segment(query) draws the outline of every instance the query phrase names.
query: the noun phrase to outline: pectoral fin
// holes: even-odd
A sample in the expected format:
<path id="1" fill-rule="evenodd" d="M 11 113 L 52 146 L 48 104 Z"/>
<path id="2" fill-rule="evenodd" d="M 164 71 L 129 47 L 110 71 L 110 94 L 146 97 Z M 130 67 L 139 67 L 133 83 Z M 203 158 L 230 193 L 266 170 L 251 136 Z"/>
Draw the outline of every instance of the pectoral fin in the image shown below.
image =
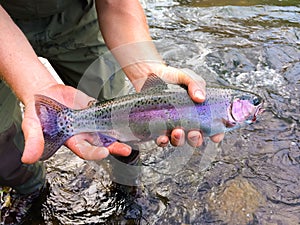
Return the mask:
<path id="1" fill-rule="evenodd" d="M 117 141 L 118 140 L 110 136 L 102 134 L 103 133 L 97 132 L 97 135 L 99 139 L 99 142 L 103 143 L 102 144 L 102 146 L 107 147 L 113 143 Z"/>

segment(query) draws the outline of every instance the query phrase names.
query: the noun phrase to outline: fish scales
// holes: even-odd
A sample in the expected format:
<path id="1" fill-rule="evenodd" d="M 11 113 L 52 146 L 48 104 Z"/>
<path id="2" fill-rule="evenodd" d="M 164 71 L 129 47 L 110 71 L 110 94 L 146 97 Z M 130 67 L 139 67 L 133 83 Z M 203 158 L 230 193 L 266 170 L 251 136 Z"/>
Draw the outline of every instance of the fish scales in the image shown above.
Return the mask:
<path id="1" fill-rule="evenodd" d="M 142 92 L 120 97 L 107 101 L 94 103 L 89 107 L 84 109 L 78 110 L 71 109 L 45 96 L 36 96 L 36 110 L 42 126 L 45 140 L 45 145 L 44 154 L 41 160 L 49 158 L 68 138 L 74 135 L 82 133 L 97 133 L 101 139 L 107 142 L 105 146 L 115 141 L 128 142 L 139 142 L 154 139 L 161 135 L 169 135 L 174 128 L 178 127 L 188 130 L 201 130 L 204 136 L 210 136 L 238 128 L 245 124 L 248 124 L 256 120 L 256 116 L 261 113 L 262 99 L 258 96 L 251 93 L 229 88 L 209 87 L 206 90 L 206 100 L 202 103 L 196 103 L 191 100 L 186 90 L 182 88 L 174 90 L 167 88 L 165 84 L 160 80 L 156 80 L 155 84 L 163 83 L 156 88 L 148 87 L 151 82 L 146 82 L 142 90 Z M 160 79 L 154 76 L 149 79 Z"/>
<path id="2" fill-rule="evenodd" d="M 158 125 L 161 123 L 166 124 L 167 130 L 173 129 L 174 127 L 179 126 L 184 127 L 183 122 L 192 121 L 196 118 L 192 113 L 186 114 L 193 109 L 196 110 L 195 105 L 191 100 L 185 91 L 181 92 L 164 92 L 154 95 L 142 94 L 132 95 L 130 99 L 127 96 L 103 103 L 98 103 L 94 105 L 94 107 L 83 110 L 73 110 L 71 118 L 66 118 L 72 121 L 73 125 L 72 130 L 73 133 L 94 132 L 96 131 L 104 134 L 108 134 L 121 141 L 132 141 L 123 134 L 120 136 L 112 135 L 111 129 L 114 129 L 114 124 L 123 129 L 125 125 L 130 128 L 136 138 L 150 123 Z M 142 134 L 142 138 L 154 138 L 162 134 L 166 131 L 160 132 L 156 128 L 156 132 L 152 131 L 152 136 Z M 185 126 L 186 128 L 190 128 L 190 126 Z"/>

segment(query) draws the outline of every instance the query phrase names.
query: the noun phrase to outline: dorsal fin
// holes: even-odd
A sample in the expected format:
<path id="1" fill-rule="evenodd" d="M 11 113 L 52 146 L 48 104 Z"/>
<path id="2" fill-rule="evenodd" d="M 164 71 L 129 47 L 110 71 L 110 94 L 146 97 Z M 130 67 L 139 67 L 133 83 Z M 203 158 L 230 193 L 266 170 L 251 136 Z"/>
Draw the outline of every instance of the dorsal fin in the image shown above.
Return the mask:
<path id="1" fill-rule="evenodd" d="M 165 82 L 155 74 L 153 73 L 149 75 L 143 86 L 141 90 L 141 92 L 143 92 L 155 89 L 156 90 L 166 90 L 168 87 L 166 83 L 167 82 Z"/>

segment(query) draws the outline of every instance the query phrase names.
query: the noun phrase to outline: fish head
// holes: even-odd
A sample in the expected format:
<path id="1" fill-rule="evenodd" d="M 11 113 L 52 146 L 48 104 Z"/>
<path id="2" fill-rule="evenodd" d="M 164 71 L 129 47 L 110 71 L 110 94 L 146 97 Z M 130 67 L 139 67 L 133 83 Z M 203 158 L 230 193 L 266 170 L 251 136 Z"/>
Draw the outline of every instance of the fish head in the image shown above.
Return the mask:
<path id="1" fill-rule="evenodd" d="M 263 106 L 263 99 L 260 97 L 254 94 L 248 93 L 246 93 L 239 96 L 235 96 L 232 100 L 232 101 L 228 108 L 227 112 L 228 116 L 228 120 L 226 122 L 226 126 L 229 127 L 233 127 L 237 125 L 238 124 L 244 124 L 242 123 L 250 124 L 256 121 L 258 115 L 259 115 L 264 111 Z"/>

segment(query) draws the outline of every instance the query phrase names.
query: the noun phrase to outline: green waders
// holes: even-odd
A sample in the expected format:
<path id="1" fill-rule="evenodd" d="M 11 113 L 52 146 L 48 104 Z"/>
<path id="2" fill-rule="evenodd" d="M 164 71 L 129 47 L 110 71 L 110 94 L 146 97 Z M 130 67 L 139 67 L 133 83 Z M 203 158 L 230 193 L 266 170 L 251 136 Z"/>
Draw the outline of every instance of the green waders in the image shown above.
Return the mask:
<path id="1" fill-rule="evenodd" d="M 124 87 L 125 83 L 125 77 L 112 56 L 108 52 L 99 30 L 94 2 L 91 0 L 45 0 L 41 1 L 33 0 L 0 0 L 0 4 L 6 9 L 16 23 L 24 33 L 38 55 L 47 58 L 66 85 L 70 85 L 81 90 L 91 96 L 100 99 L 108 99 L 121 94 L 125 91 Z M 31 165 L 22 164 L 20 160 L 24 145 L 24 141 L 21 129 L 21 114 L 19 104 L 17 100 L 9 88 L 1 81 L 0 89 L 0 185 L 6 185 L 12 187 L 21 193 L 29 193 L 39 188 L 44 182 L 44 170 L 41 162 Z"/>

